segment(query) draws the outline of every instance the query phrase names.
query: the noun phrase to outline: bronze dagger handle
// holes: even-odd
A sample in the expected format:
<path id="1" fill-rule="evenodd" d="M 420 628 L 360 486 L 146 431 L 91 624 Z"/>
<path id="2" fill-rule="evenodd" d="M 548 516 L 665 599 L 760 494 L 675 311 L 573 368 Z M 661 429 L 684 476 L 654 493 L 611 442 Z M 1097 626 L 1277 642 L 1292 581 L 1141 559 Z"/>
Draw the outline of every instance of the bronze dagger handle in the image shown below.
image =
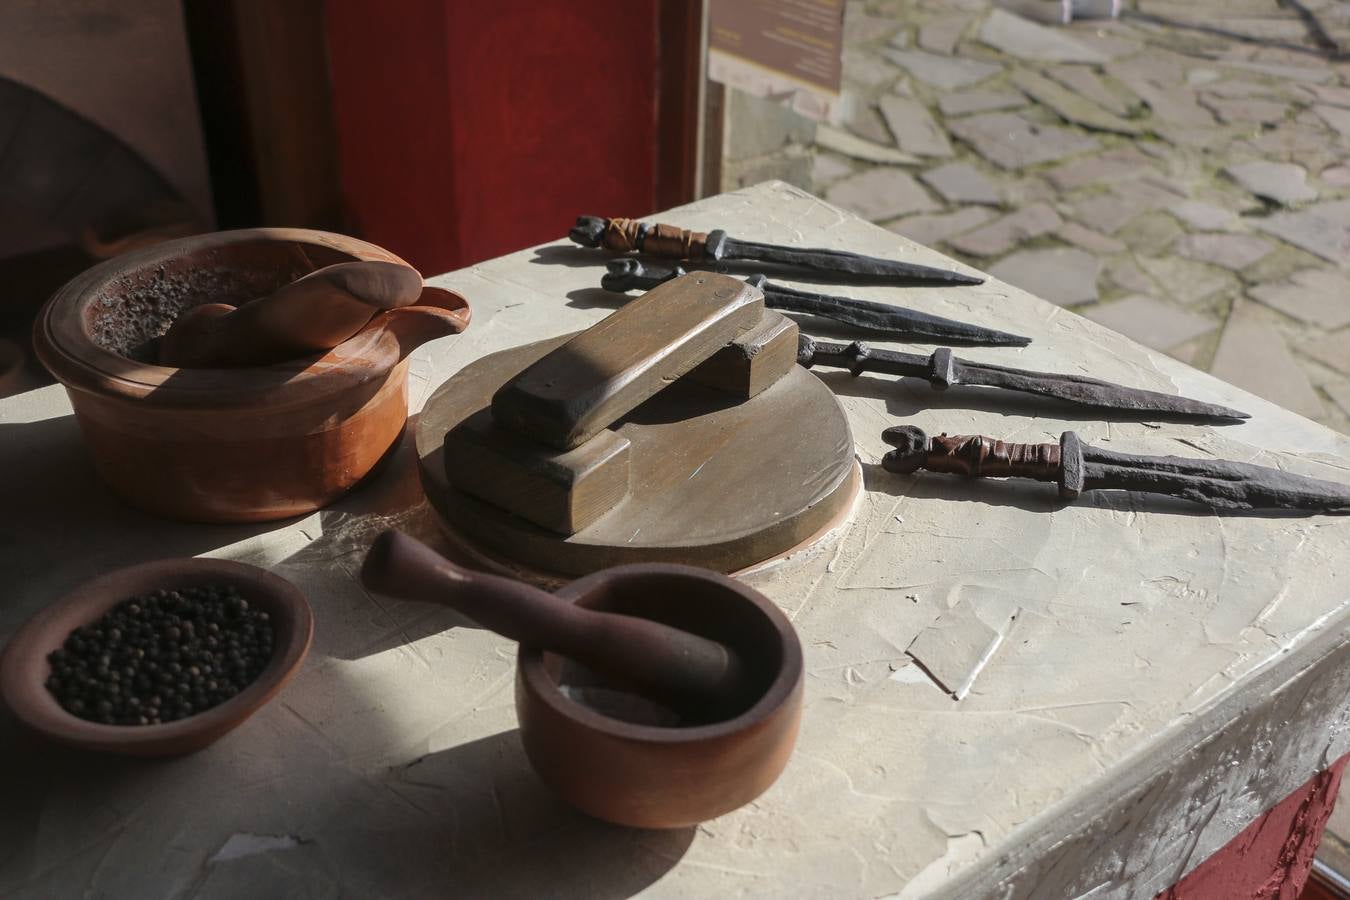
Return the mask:
<path id="1" fill-rule="evenodd" d="M 1083 488 L 1083 465 L 1081 444 L 1075 432 L 1064 432 L 1059 443 L 1031 444 L 1001 441 L 982 435 L 941 435 L 930 438 L 919 427 L 899 426 L 884 430 L 882 439 L 898 449 L 887 453 L 883 459 L 883 467 L 892 472 L 911 473 L 921 469 L 969 477 L 1024 477 L 1059 484 L 1061 496 L 1072 500 Z"/>

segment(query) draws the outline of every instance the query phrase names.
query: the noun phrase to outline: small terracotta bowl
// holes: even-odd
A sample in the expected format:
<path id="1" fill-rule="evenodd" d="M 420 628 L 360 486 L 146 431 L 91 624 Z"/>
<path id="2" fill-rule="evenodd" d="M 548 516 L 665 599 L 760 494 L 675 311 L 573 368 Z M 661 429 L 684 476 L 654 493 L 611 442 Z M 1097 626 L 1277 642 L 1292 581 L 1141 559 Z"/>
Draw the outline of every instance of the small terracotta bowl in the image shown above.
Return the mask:
<path id="1" fill-rule="evenodd" d="M 121 569 L 87 582 L 37 614 L 15 633 L 0 659 L 0 697 L 21 722 L 47 738 L 82 749 L 138 756 L 171 756 L 199 751 L 239 725 L 276 694 L 295 675 L 310 646 L 313 632 L 313 615 L 302 593 L 286 580 L 256 567 L 225 560 L 191 558 L 161 560 Z M 94 622 L 123 600 L 159 589 L 171 590 L 211 584 L 231 585 L 241 591 L 251 604 L 268 613 L 274 632 L 274 655 L 257 679 L 224 703 L 183 719 L 159 725 L 127 726 L 101 724 L 81 719 L 65 711 L 44 685 L 51 672 L 47 654 L 61 646 L 74 628 Z"/>
<path id="2" fill-rule="evenodd" d="M 521 645 L 517 660 L 516 705 L 524 750 L 539 776 L 570 803 L 593 816 L 622 825 L 645 828 L 682 828 L 729 812 L 760 796 L 782 773 L 796 740 L 802 707 L 803 661 L 800 643 L 788 619 L 768 598 L 730 578 L 698 568 L 664 564 L 640 564 L 611 568 L 574 581 L 557 592 L 556 597 L 591 608 L 644 617 L 723 642 L 736 650 L 759 683 L 758 699 L 735 718 L 692 726 L 640 724 L 606 715 L 569 697 L 578 693 L 571 685 L 595 677 L 553 654 Z"/>

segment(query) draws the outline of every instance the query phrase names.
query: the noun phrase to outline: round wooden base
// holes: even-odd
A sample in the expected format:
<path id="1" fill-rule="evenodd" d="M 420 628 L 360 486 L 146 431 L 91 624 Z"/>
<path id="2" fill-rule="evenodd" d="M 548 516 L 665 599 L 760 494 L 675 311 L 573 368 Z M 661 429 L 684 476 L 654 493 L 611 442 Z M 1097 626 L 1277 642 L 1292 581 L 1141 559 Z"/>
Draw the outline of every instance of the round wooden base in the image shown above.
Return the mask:
<path id="1" fill-rule="evenodd" d="M 517 373 L 566 340 L 567 336 L 490 355 L 471 364 L 435 391 L 416 425 L 420 476 L 428 499 L 454 534 L 472 548 L 515 565 L 547 573 L 578 575 L 629 562 L 677 562 L 730 573 L 785 553 L 826 531 L 847 512 L 861 487 L 848 422 L 833 393 L 812 374 L 798 366 L 766 390 L 747 401 L 681 379 L 613 426 L 633 445 L 629 496 L 595 523 L 570 536 L 552 532 L 453 488 L 455 479 L 476 477 L 474 472 L 446 473 L 442 446 L 446 432 L 490 403 L 493 392 Z"/>

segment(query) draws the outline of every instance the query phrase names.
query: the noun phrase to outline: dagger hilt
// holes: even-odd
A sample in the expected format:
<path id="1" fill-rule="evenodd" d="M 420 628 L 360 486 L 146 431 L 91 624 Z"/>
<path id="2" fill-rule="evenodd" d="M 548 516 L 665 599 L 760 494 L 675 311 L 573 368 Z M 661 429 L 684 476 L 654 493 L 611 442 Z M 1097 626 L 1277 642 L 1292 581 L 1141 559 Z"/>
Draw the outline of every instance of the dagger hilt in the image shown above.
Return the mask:
<path id="1" fill-rule="evenodd" d="M 932 438 L 915 426 L 898 426 L 884 430 L 882 437 L 886 443 L 896 448 L 883 456 L 882 466 L 889 471 L 908 474 L 921 469 L 970 477 L 1022 477 L 1058 483 L 1062 498 L 1073 499 L 1083 490 L 1083 454 L 1081 442 L 1075 432 L 1064 432 L 1058 444 L 1049 443 L 1033 444 L 1001 441 L 982 435 L 941 435 Z"/>
<path id="2" fill-rule="evenodd" d="M 641 252 L 657 256 L 694 261 L 717 258 L 709 250 L 709 233 L 697 232 L 666 224 L 641 222 L 633 219 L 580 216 L 568 236 L 576 243 L 590 247 L 600 247 L 618 253 Z"/>
<path id="3" fill-rule="evenodd" d="M 921 373 L 906 370 L 896 371 L 884 357 L 873 356 L 873 348 L 860 340 L 844 345 L 817 341 L 803 334 L 799 338 L 798 363 L 807 368 L 817 364 L 831 365 L 848 369 L 855 377 L 870 371 L 894 374 L 917 375 Z M 926 359 L 926 370 L 923 374 L 935 390 L 944 390 L 961 382 L 956 369 L 957 361 L 950 348 L 936 348 Z M 758 287 L 762 284 L 763 276 L 753 276 L 746 281 Z M 917 362 L 923 361 L 922 357 L 910 357 Z M 762 283 L 756 283 L 754 278 L 760 278 Z"/>
<path id="4" fill-rule="evenodd" d="M 601 279 L 601 287 L 608 291 L 622 293 L 635 289 L 646 291 L 654 288 L 663 283 L 687 274 L 684 267 L 677 265 L 669 269 L 647 266 L 639 259 L 627 257 L 611 260 L 607 264 L 607 272 Z"/>

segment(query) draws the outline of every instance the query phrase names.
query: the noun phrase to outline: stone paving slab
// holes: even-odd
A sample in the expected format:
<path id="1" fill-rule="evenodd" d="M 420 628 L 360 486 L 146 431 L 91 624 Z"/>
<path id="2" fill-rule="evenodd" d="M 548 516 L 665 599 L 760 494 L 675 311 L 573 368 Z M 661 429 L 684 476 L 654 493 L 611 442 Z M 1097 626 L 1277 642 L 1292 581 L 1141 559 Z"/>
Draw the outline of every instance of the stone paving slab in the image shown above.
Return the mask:
<path id="1" fill-rule="evenodd" d="M 1350 187 L 1350 166 L 1329 166 L 1320 172 L 1318 178 L 1330 186 L 1342 188 Z"/>
<path id="2" fill-rule="evenodd" d="M 1119 92 L 1113 91 L 1090 65 L 1065 65 L 1047 67 L 1044 74 L 1056 81 L 1064 87 L 1081 95 L 1106 111 L 1122 117 L 1130 113 L 1139 103 L 1138 98 L 1126 99 Z"/>
<path id="3" fill-rule="evenodd" d="M 1107 61 L 1103 54 L 1090 46 L 1081 43 L 1060 29 L 1048 27 L 996 8 L 987 17 L 979 32 L 980 41 L 1019 59 L 1048 62 L 1101 64 Z"/>
<path id="4" fill-rule="evenodd" d="M 1074 189 L 1100 183 L 1115 182 L 1154 171 L 1148 157 L 1133 148 L 1126 148 L 1119 150 L 1112 150 L 1060 165 L 1049 171 L 1048 176 L 1052 183 L 1062 191 L 1070 191 Z"/>
<path id="5" fill-rule="evenodd" d="M 1055 233 L 1059 238 L 1067 243 L 1103 257 L 1123 252 L 1128 248 L 1125 243 L 1085 227 L 1076 222 L 1071 221 L 1066 223 Z"/>
<path id="6" fill-rule="evenodd" d="M 1314 112 L 1320 117 L 1343 138 L 1350 138 L 1350 109 L 1327 105 L 1318 105 L 1313 107 Z"/>
<path id="7" fill-rule="evenodd" d="M 954 93 L 944 93 L 938 100 L 941 113 L 946 116 L 956 116 L 980 112 L 986 112 L 1016 108 L 1026 106 L 1029 101 L 1024 95 L 1016 91 L 974 90 Z"/>
<path id="8" fill-rule="evenodd" d="M 1137 181 L 1126 187 L 1118 187 L 1106 192 L 1086 196 L 1073 204 L 1074 216 L 1080 222 L 1090 223 L 1105 234 L 1113 234 L 1125 226 L 1130 220 L 1143 213 L 1170 207 L 1183 198 L 1175 193 L 1148 183 Z"/>
<path id="9" fill-rule="evenodd" d="M 1323 258 L 1334 264 L 1344 267 L 1350 259 L 1350 199 L 1313 205 L 1299 212 L 1283 213 L 1252 222 L 1253 226 Z"/>
<path id="10" fill-rule="evenodd" d="M 1316 419 L 1325 412 L 1321 399 L 1311 385 L 1307 374 L 1294 359 L 1280 333 L 1270 322 L 1259 315 L 1252 304 L 1240 301 L 1234 305 L 1210 369 L 1211 374 L 1293 411 Z"/>
<path id="11" fill-rule="evenodd" d="M 1021 91 L 1036 101 L 1050 108 L 1067 121 L 1093 130 L 1130 135 L 1141 135 L 1147 130 L 1141 122 L 1123 118 L 1105 110 L 1091 100 L 1032 70 L 1018 69 L 1011 74 L 1010 79 Z"/>
<path id="12" fill-rule="evenodd" d="M 1164 295 L 1184 304 L 1193 305 L 1234 290 L 1238 284 L 1235 277 L 1210 265 L 1177 257 L 1142 257 L 1136 257 L 1139 264 L 1155 281 Z"/>
<path id="13" fill-rule="evenodd" d="M 957 161 L 929 170 L 920 175 L 921 180 L 941 195 L 948 202 L 962 204 L 967 203 L 997 205 L 1002 201 L 1001 193 L 997 185 L 971 164 Z"/>
<path id="14" fill-rule="evenodd" d="M 847 0 L 844 93 L 835 122 L 813 126 L 776 122 L 760 136 L 788 142 L 776 164 L 757 157 L 733 163 L 734 177 L 773 172 L 867 214 L 887 227 L 985 268 L 1000 266 L 1010 279 L 1197 366 L 1242 365 L 1239 349 L 1256 335 L 1274 348 L 1268 355 L 1247 354 L 1248 377 L 1283 387 L 1266 389 L 1333 426 L 1350 432 L 1350 415 L 1336 398 L 1350 394 L 1350 375 L 1325 361 L 1344 346 L 1335 338 L 1350 328 L 1350 64 L 1329 62 L 1309 40 L 1297 12 L 1278 0 L 1132 0 L 1123 19 L 1055 24 L 1060 5 L 1046 0 Z M 1128 13 L 1141 4 L 1218 30 L 1142 22 Z M 1350 4 L 1303 0 L 1318 15 Z M 877 167 L 900 175 L 860 177 Z"/>
<path id="15" fill-rule="evenodd" d="M 840 122 L 852 133 L 865 140 L 883 147 L 892 144 L 892 134 L 878 109 L 868 104 L 853 102 L 840 115 Z M 909 150 L 903 146 L 901 150 Z"/>
<path id="16" fill-rule="evenodd" d="M 977 227 L 995 216 L 995 212 L 985 207 L 968 207 L 957 211 L 943 214 L 911 216 L 888 224 L 888 228 L 927 246 L 937 245 Z"/>
<path id="17" fill-rule="evenodd" d="M 945 158 L 953 157 L 954 153 L 945 128 L 938 124 L 925 105 L 912 98 L 893 95 L 882 96 L 879 102 L 881 112 L 890 133 L 903 151 L 919 156 Z"/>
<path id="18" fill-rule="evenodd" d="M 817 146 L 851 157 L 868 162 L 887 165 L 903 165 L 919 163 L 918 158 L 893 148 L 863 139 L 840 129 L 827 125 L 821 125 L 816 129 L 815 140 Z"/>
<path id="19" fill-rule="evenodd" d="M 949 244 L 960 252 L 981 257 L 1000 255 L 1027 241 L 1055 231 L 1062 227 L 1063 221 L 1056 211 L 1047 204 L 1039 203 L 1018 210 L 967 234 L 947 240 Z"/>
<path id="20" fill-rule="evenodd" d="M 1237 272 L 1259 261 L 1275 249 L 1275 245 L 1270 241 L 1254 235 L 1240 234 L 1215 234 L 1200 233 L 1184 235 L 1173 245 L 1179 254 L 1188 258 L 1210 263 Z"/>
<path id="21" fill-rule="evenodd" d="M 1288 315 L 1314 326 L 1333 331 L 1350 325 L 1350 278 L 1332 271 L 1321 269 L 1309 269 L 1293 273 L 1288 282 L 1257 285 L 1248 291 L 1252 297 Z"/>
<path id="22" fill-rule="evenodd" d="M 1342 382 L 1323 386 L 1324 390 L 1336 405 L 1345 415 L 1350 416 L 1350 383 Z M 1337 809 L 1343 806 L 1350 807 L 1350 802 L 1341 797 L 1338 801 Z M 1333 836 L 1350 834 L 1350 831 L 1331 832 Z M 1343 868 L 1339 868 L 1338 871 L 1350 871 L 1350 864 Z M 1322 857 L 1320 848 L 1317 856 Z"/>
<path id="23" fill-rule="evenodd" d="M 1312 102 L 1319 102 L 1333 106 L 1345 108 L 1350 108 L 1350 87 L 1323 85 L 1299 85 L 1295 89 Z"/>
<path id="24" fill-rule="evenodd" d="M 933 20 L 923 26 L 919 31 L 918 44 L 921 49 L 937 54 L 948 55 L 952 54 L 959 40 L 974 18 L 970 16 L 958 15 Z"/>
<path id="25" fill-rule="evenodd" d="M 1350 331 L 1341 331 L 1300 346 L 1299 349 L 1307 355 L 1329 367 L 1346 375 L 1350 375 Z"/>
<path id="26" fill-rule="evenodd" d="M 1194 229 L 1205 231 L 1214 231 L 1226 229 L 1237 222 L 1238 217 L 1235 211 L 1197 200 L 1186 200 L 1168 207 L 1168 211 L 1186 225 Z"/>
<path id="27" fill-rule="evenodd" d="M 1133 295 L 1119 300 L 1096 304 L 1086 309 L 1084 315 L 1149 347 L 1161 350 L 1168 350 L 1216 329 L 1216 324 L 1212 319 L 1177 307 L 1173 304 L 1146 295 Z"/>
<path id="28" fill-rule="evenodd" d="M 913 213 L 938 209 L 939 205 L 918 182 L 913 176 L 899 169 L 874 168 L 835 183 L 826 193 L 826 199 L 865 218 L 876 220 L 890 219 Z"/>
<path id="29" fill-rule="evenodd" d="M 949 123 L 949 130 L 958 137 L 972 145 L 981 156 L 1004 169 L 1015 170 L 1098 149 L 1100 145 L 1096 139 L 1069 129 L 1037 123 L 1012 113 L 997 112 L 962 118 Z"/>
<path id="30" fill-rule="evenodd" d="M 1231 124 L 1273 125 L 1286 119 L 1291 109 L 1290 104 L 1275 101 L 1245 98 L 1223 98 L 1214 96 L 1209 92 L 1200 92 L 1198 98 L 1200 103 L 1216 115 L 1221 122 Z"/>
<path id="31" fill-rule="evenodd" d="M 989 274 L 1030 292 L 1046 300 L 1064 306 L 1070 306 L 1098 299 L 1097 281 L 1102 265 L 1097 257 L 1079 249 L 1058 247 L 1049 249 L 1020 251 L 1001 260 L 989 268 Z"/>
<path id="32" fill-rule="evenodd" d="M 1316 199 L 1317 191 L 1306 184 L 1307 172 L 1301 165 L 1259 160 L 1226 167 L 1224 171 L 1229 177 L 1256 196 L 1288 205 Z"/>
<path id="33" fill-rule="evenodd" d="M 974 85 L 989 78 L 1002 70 L 1001 65 L 913 50 L 890 50 L 885 53 L 887 59 L 904 69 L 915 78 L 936 88 L 947 90 L 953 90 Z"/>

